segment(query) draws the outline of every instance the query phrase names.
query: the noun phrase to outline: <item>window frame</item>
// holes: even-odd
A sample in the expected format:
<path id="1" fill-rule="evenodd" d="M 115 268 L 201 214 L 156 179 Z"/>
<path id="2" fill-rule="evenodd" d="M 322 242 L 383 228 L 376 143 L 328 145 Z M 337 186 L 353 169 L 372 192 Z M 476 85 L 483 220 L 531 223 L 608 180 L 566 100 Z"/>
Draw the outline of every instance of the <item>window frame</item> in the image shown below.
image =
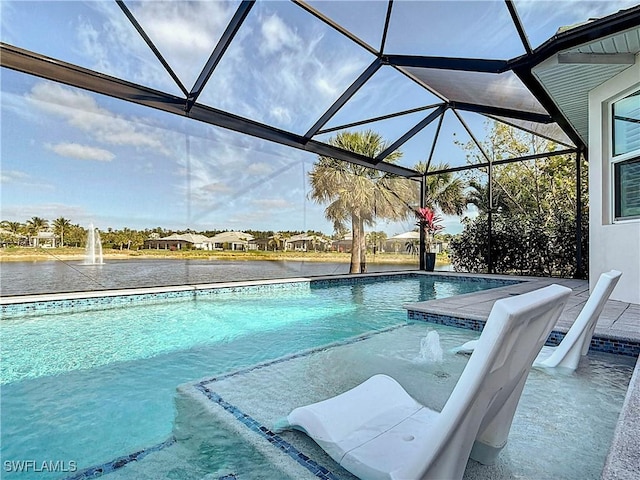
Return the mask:
<path id="1" fill-rule="evenodd" d="M 620 165 L 627 162 L 640 161 L 640 148 L 614 156 L 614 151 L 615 133 L 614 128 L 615 124 L 614 115 L 614 104 L 621 100 L 636 94 L 640 93 L 640 87 L 637 85 L 610 100 L 608 109 L 609 117 L 609 126 L 608 130 L 609 150 L 608 155 L 609 159 L 610 207 L 610 214 L 612 223 L 640 222 L 640 215 L 626 216 L 624 217 L 618 216 L 620 204 L 619 186 L 619 179 L 616 173 Z"/>

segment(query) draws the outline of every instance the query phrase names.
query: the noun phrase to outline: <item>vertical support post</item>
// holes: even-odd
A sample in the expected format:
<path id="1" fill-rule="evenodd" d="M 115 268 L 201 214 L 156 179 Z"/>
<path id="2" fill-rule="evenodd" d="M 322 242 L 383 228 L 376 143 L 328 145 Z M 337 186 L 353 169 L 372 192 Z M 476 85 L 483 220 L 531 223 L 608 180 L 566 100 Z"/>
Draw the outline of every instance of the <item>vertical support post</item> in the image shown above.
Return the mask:
<path id="1" fill-rule="evenodd" d="M 575 278 L 584 278 L 584 270 L 582 258 L 582 210 L 581 187 L 581 153 L 577 152 L 575 156 L 576 158 L 576 235 L 576 267 Z"/>
<path id="2" fill-rule="evenodd" d="M 425 271 L 426 269 L 426 257 L 425 234 L 423 229 L 419 227 L 419 269 Z M 419 203 L 421 209 L 425 207 L 426 183 L 426 171 L 421 178 L 420 185 L 420 199 Z"/>
<path id="3" fill-rule="evenodd" d="M 488 168 L 488 211 L 487 225 L 488 231 L 488 242 L 487 263 L 488 273 L 494 273 L 493 269 L 492 246 L 492 219 L 493 203 L 492 180 L 492 164 L 490 160 Z"/>
<path id="4" fill-rule="evenodd" d="M 191 148 L 190 141 L 190 137 L 187 132 L 185 135 L 185 143 L 186 165 L 186 181 L 187 203 L 187 212 L 186 210 L 187 218 L 186 227 L 191 228 L 192 217 L 191 204 L 192 199 L 191 196 L 191 156 L 190 152 Z"/>

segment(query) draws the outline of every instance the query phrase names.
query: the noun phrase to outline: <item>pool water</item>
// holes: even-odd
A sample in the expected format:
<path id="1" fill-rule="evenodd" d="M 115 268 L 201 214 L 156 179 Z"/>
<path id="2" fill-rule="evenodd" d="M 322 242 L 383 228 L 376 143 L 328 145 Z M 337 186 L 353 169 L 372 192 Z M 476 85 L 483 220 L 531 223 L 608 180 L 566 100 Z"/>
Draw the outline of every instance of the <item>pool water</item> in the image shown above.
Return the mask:
<path id="1" fill-rule="evenodd" d="M 178 384 L 251 365 L 292 353 L 407 322 L 403 303 L 438 298 L 501 286 L 499 282 L 442 281 L 427 277 L 416 276 L 400 280 L 246 293 L 226 293 L 187 300 L 93 311 L 4 318 L 0 321 L 1 349 L 1 412 L 0 453 L 3 461 L 74 462 L 79 470 L 164 442 L 171 435 L 175 416 L 174 398 Z M 61 477 L 60 473 L 3 470 L 3 478 L 30 478 Z"/>

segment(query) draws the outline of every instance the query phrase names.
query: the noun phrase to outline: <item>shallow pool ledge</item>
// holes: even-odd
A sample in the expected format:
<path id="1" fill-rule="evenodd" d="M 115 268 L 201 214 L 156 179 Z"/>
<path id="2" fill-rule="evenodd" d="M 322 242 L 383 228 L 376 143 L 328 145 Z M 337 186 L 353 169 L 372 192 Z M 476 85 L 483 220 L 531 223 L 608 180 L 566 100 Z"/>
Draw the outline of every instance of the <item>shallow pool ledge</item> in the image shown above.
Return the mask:
<path id="1" fill-rule="evenodd" d="M 535 279 L 527 279 L 519 284 L 449 298 L 409 304 L 405 305 L 409 319 L 428 321 L 481 331 L 492 307 L 496 300 L 528 292 L 555 283 L 570 287 L 573 292 L 549 340 L 557 344 L 572 325 L 587 299 L 589 294 L 587 281 L 567 279 Z M 638 358 L 617 423 L 612 443 L 601 476 L 601 480 L 636 480 L 640 478 L 640 390 L 640 358 Z M 597 324 L 591 347 L 598 350 L 639 357 L 640 351 L 640 305 L 609 300 L 606 305 Z"/>

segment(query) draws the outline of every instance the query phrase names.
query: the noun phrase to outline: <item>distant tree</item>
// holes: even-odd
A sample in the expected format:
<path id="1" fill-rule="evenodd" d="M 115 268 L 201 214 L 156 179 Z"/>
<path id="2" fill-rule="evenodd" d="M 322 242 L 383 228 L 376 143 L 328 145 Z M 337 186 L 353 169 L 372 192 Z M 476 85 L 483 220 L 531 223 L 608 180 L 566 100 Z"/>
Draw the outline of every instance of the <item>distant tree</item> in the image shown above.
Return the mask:
<path id="1" fill-rule="evenodd" d="M 0 222 L 0 227 L 2 231 L 0 235 L 0 241 L 3 244 L 19 245 L 22 237 L 22 233 L 24 226 L 21 222 L 5 221 Z"/>
<path id="2" fill-rule="evenodd" d="M 329 203 L 325 210 L 325 217 L 333 222 L 334 230 L 343 231 L 347 229 L 347 224 L 351 225 L 352 239 L 350 273 L 362 273 L 366 271 L 366 249 L 365 226 L 374 224 L 374 219 L 378 218 L 396 221 L 405 220 L 411 213 L 407 206 L 411 198 L 415 196 L 415 191 L 410 188 L 408 181 L 380 171 L 321 155 L 309 173 L 312 190 L 309 196 L 317 203 Z M 369 130 L 364 132 L 342 132 L 329 139 L 328 143 L 333 146 L 374 158 L 387 148 L 387 144 L 379 134 Z M 395 151 L 385 158 L 386 162 L 395 163 L 401 156 L 401 152 Z"/>
<path id="3" fill-rule="evenodd" d="M 272 248 L 273 252 L 280 249 L 281 241 L 281 237 L 279 233 L 275 233 L 269 238 L 267 246 Z"/>
<path id="4" fill-rule="evenodd" d="M 87 230 L 77 224 L 68 226 L 65 231 L 65 241 L 68 245 L 72 245 L 78 247 L 85 245 L 87 237 Z"/>
<path id="5" fill-rule="evenodd" d="M 48 228 L 48 220 L 40 217 L 34 216 L 26 222 L 26 228 L 29 238 L 29 242 L 31 245 L 31 238 L 38 235 L 38 233 Z"/>
<path id="6" fill-rule="evenodd" d="M 65 231 L 71 226 L 71 222 L 68 218 L 60 217 L 53 221 L 54 233 L 60 237 L 60 246 L 64 246 L 64 241 Z"/>
<path id="7" fill-rule="evenodd" d="M 405 251 L 410 254 L 413 255 L 417 255 L 419 252 L 419 241 L 416 239 L 410 239 L 406 241 L 405 246 Z"/>
<path id="8" fill-rule="evenodd" d="M 9 232 L 13 234 L 18 235 L 22 233 L 24 226 L 21 222 L 9 221 L 5 221 L 0 222 L 0 227 Z"/>
<path id="9" fill-rule="evenodd" d="M 2 235 L 0 241 L 4 244 L 20 245 L 23 238 L 23 233 L 25 230 L 25 225 L 20 222 L 8 221 L 4 221 L 0 222 L 0 226 L 2 229 Z"/>
<path id="10" fill-rule="evenodd" d="M 384 250 L 384 245 L 387 239 L 387 235 L 384 231 L 374 232 L 370 232 L 367 236 L 368 244 L 372 249 L 373 253 Z"/>
<path id="11" fill-rule="evenodd" d="M 576 261 L 575 228 L 577 203 L 576 190 L 576 170 L 575 159 L 567 155 L 552 155 L 558 147 L 554 143 L 516 130 L 497 122 L 492 126 L 483 148 L 490 158 L 497 160 L 510 156 L 531 153 L 550 153 L 548 158 L 498 165 L 492 168 L 492 206 L 489 202 L 489 190 L 486 180 L 486 171 L 476 171 L 470 175 L 467 200 L 478 208 L 479 217 L 464 222 L 464 231 L 451 242 L 451 257 L 455 268 L 459 270 L 482 271 L 487 269 L 488 241 L 488 212 L 491 207 L 492 215 L 492 262 L 497 272 L 555 276 L 571 276 L 576 274 Z M 582 202 L 582 243 L 583 261 L 587 264 L 588 218 L 587 167 L 583 165 L 580 197 Z M 470 152 L 468 156 L 471 163 L 478 162 L 482 157 L 474 144 L 470 143 L 463 146 Z"/>

